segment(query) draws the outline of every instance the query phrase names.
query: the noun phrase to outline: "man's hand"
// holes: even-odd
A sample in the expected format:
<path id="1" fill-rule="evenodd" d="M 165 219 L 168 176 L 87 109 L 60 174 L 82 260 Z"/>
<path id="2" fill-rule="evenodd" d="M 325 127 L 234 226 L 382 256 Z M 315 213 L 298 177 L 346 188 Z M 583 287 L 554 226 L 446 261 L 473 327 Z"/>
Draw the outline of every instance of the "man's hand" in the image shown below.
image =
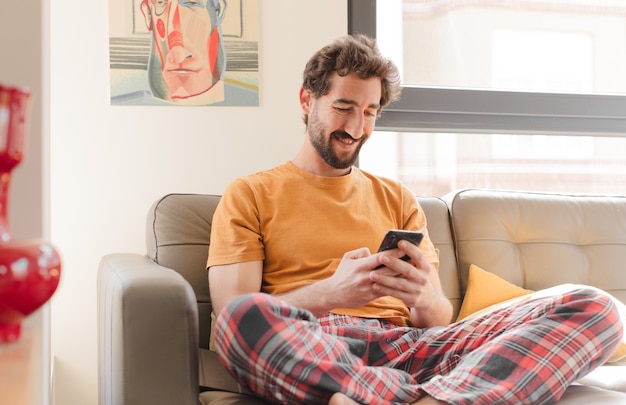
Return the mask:
<path id="1" fill-rule="evenodd" d="M 392 271 L 383 267 L 378 270 L 374 270 L 383 264 L 381 261 L 383 253 L 372 254 L 368 248 L 361 248 L 345 253 L 332 276 L 328 278 L 298 289 L 280 295 L 281 298 L 296 306 L 307 309 L 317 316 L 324 314 L 335 308 L 354 308 L 364 305 L 377 298 L 387 295 L 376 289 L 370 275 L 373 271 L 385 271 L 391 274 Z M 405 254 L 398 249 L 394 249 L 384 252 L 384 255 L 397 259 Z"/>
<path id="2" fill-rule="evenodd" d="M 293 305 L 309 310 L 316 316 L 324 314 L 335 308 L 356 308 L 382 296 L 392 296 L 402 300 L 410 310 L 410 319 L 413 326 L 422 327 L 448 324 L 452 314 L 452 307 L 442 291 L 438 273 L 417 246 L 405 241 L 400 241 L 398 248 L 372 254 L 368 248 L 361 248 L 345 253 L 334 273 L 331 277 L 280 295 L 280 297 Z M 244 272 L 248 276 L 257 275 L 248 290 L 260 291 L 261 263 L 254 262 L 259 271 Z M 230 297 L 246 291 L 232 287 Z M 240 277 L 230 284 L 241 285 L 242 281 Z M 399 259 L 407 254 L 411 260 L 406 262 Z M 231 279 L 233 272 L 222 272 L 218 274 L 230 274 Z M 227 296 L 221 301 L 228 302 Z M 211 286 L 219 285 L 212 281 Z"/>
<path id="3" fill-rule="evenodd" d="M 381 254 L 380 261 L 385 267 L 379 270 L 370 272 L 370 279 L 373 283 L 372 288 L 379 296 L 388 295 L 402 300 L 411 311 L 411 321 L 413 326 L 422 327 L 428 327 L 438 325 L 446 325 L 450 322 L 452 314 L 452 306 L 443 293 L 438 273 L 431 263 L 427 261 L 421 250 L 416 246 L 406 241 L 400 241 L 397 250 L 410 257 L 409 261 L 405 262 L 392 255 Z"/>
<path id="4" fill-rule="evenodd" d="M 363 248 L 345 253 L 334 274 L 328 279 L 329 287 L 333 292 L 335 300 L 333 308 L 345 307 L 352 308 L 364 305 L 373 300 L 385 294 L 383 294 L 375 288 L 370 276 L 371 271 L 382 265 L 381 259 L 383 255 L 379 254 L 372 255 L 368 248 Z M 401 253 L 397 250 L 394 252 L 389 251 L 386 256 L 394 257 L 398 258 Z"/>

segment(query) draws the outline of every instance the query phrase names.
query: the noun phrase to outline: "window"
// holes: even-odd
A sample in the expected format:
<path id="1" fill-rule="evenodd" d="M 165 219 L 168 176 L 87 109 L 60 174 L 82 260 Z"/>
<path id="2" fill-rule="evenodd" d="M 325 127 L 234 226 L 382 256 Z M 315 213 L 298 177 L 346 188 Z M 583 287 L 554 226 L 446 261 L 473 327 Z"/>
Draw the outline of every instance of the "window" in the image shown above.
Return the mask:
<path id="1" fill-rule="evenodd" d="M 483 0 L 350 0 L 349 5 L 349 31 L 376 36 L 383 53 L 393 58 L 401 69 L 404 87 L 401 100 L 388 108 L 377 122 L 377 130 L 361 154 L 360 166 L 375 173 L 402 180 L 419 195 L 440 195 L 457 188 L 470 187 L 510 188 L 532 190 L 626 194 L 626 182 L 622 181 L 626 170 L 626 36 L 626 0 L 525 0 L 498 2 Z"/>

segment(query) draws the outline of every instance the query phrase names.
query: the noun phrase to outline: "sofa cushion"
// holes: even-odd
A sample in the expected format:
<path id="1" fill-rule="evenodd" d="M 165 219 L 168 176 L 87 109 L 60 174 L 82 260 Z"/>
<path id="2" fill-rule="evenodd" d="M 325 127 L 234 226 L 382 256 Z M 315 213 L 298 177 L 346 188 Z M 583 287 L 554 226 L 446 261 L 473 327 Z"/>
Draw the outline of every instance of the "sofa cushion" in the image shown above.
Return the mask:
<path id="1" fill-rule="evenodd" d="M 565 195 L 542 193 L 470 189 L 457 192 L 447 197 L 450 205 L 462 291 L 467 287 L 469 264 L 475 264 L 514 284 L 527 289 L 538 290 L 569 283 L 594 286 L 610 293 L 621 301 L 626 303 L 626 206 L 626 197 L 591 195 Z"/>
<path id="2" fill-rule="evenodd" d="M 467 289 L 465 294 L 457 321 L 476 314 L 490 307 L 507 302 L 511 299 L 529 294 L 533 292 L 510 283 L 494 274 L 483 269 L 471 263 L 469 270 Z"/>
<path id="3" fill-rule="evenodd" d="M 206 349 L 209 345 L 211 304 L 209 293 L 206 267 L 213 213 L 221 196 L 194 194 L 168 194 L 155 202 L 150 209 L 146 221 L 146 234 L 147 256 L 156 263 L 174 270 L 183 276 L 192 287 L 198 303 L 199 325 L 199 346 Z"/>
<path id="4" fill-rule="evenodd" d="M 618 391 L 603 389 L 598 387 L 586 385 L 571 385 L 566 391 L 562 398 L 559 400 L 558 405 L 620 405 L 626 403 L 626 394 Z"/>
<path id="5" fill-rule="evenodd" d="M 602 366 L 596 369 L 577 381 L 578 384 L 606 389 L 610 390 L 623 392 L 626 393 L 626 380 L 625 376 L 626 370 L 626 361 L 617 362 Z"/>
<path id="6" fill-rule="evenodd" d="M 418 197 L 417 199 L 426 216 L 429 236 L 439 254 L 439 273 L 442 284 L 443 291 L 453 305 L 455 317 L 458 312 L 461 305 L 461 292 L 457 266 L 457 262 L 454 243 L 451 230 L 448 206 L 444 200 L 436 197 Z"/>

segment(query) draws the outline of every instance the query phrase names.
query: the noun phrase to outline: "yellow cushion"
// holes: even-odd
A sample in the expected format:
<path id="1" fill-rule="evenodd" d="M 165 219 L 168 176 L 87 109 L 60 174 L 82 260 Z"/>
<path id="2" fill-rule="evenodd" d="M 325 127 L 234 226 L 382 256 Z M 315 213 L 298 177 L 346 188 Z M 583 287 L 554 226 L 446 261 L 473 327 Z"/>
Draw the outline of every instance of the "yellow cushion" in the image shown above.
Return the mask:
<path id="1" fill-rule="evenodd" d="M 542 290 L 536 292 L 522 288 L 510 283 L 494 274 L 473 264 L 470 265 L 467 289 L 457 321 L 464 319 L 477 317 L 499 308 L 537 298 L 563 293 L 578 286 L 572 285 L 562 285 Z M 626 333 L 623 334 L 622 341 L 607 363 L 613 363 L 626 358 Z M 626 305 L 619 300 L 611 296 L 618 308 L 621 316 L 622 324 L 626 324 Z"/>
<path id="2" fill-rule="evenodd" d="M 503 303 L 513 298 L 524 296 L 534 292 L 515 285 L 483 269 L 476 265 L 470 264 L 467 288 L 457 320 L 458 321 L 466 318 L 470 315 L 476 316 L 477 311 L 483 310 L 493 305 Z"/>

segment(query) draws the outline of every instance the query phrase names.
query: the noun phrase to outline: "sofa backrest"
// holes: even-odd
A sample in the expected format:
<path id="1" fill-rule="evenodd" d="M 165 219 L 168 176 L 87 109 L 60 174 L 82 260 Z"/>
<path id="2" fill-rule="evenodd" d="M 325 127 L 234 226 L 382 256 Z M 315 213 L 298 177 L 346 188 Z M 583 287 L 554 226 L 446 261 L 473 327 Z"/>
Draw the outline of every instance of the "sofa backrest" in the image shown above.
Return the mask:
<path id="1" fill-rule="evenodd" d="M 442 199 L 435 197 L 418 197 L 418 201 L 422 207 L 426 215 L 427 221 L 427 228 L 431 239 L 439 253 L 440 264 L 439 265 L 439 273 L 444 292 L 453 304 L 455 320 L 461 305 L 462 294 L 455 250 L 450 221 L 448 206 Z"/>
<path id="2" fill-rule="evenodd" d="M 474 264 L 519 286 L 533 290 L 537 290 L 568 283 L 590 285 L 605 290 L 626 304 L 626 197 L 593 195 L 589 196 L 511 191 L 481 190 L 470 189 L 457 192 L 446 197 L 450 208 L 462 291 L 466 290 L 469 265 Z"/>
<path id="3" fill-rule="evenodd" d="M 146 223 L 146 233 L 147 255 L 154 262 L 178 272 L 189 282 L 195 293 L 198 305 L 199 333 L 199 346 L 203 348 L 209 348 L 211 307 L 208 286 L 208 276 L 206 267 L 213 213 L 221 197 L 213 195 L 187 194 L 169 194 L 156 201 L 149 210 Z"/>
<path id="4" fill-rule="evenodd" d="M 220 196 L 193 194 L 169 194 L 155 202 L 150 209 L 147 217 L 146 230 L 147 256 L 155 262 L 178 272 L 191 284 L 198 302 L 199 328 L 199 346 L 208 349 L 210 337 L 211 308 L 206 267 L 213 213 L 219 201 Z M 460 306 L 461 298 L 454 246 L 450 227 L 448 207 L 444 201 L 435 197 L 419 197 L 418 200 L 424 209 L 428 223 L 429 234 L 440 254 L 440 270 L 444 291 L 453 303 L 457 313 Z"/>

